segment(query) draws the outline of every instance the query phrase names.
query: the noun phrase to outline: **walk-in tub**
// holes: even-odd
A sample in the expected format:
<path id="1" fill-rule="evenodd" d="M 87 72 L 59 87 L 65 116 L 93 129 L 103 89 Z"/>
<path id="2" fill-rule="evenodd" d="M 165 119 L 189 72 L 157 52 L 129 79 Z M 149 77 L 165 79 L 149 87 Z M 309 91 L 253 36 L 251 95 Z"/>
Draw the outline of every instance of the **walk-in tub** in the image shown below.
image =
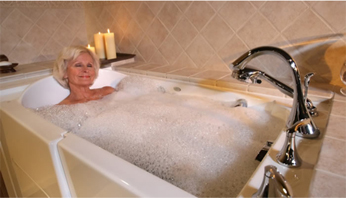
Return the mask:
<path id="1" fill-rule="evenodd" d="M 33 110 L 43 106 L 56 104 L 68 95 L 69 91 L 63 88 L 50 76 L 33 84 L 26 89 L 18 100 L 6 101 L 1 104 L 1 155 L 4 160 L 1 165 L 1 169 L 10 196 L 27 197 L 132 197 L 195 197 L 195 196 L 124 160 L 78 136 L 55 125 L 36 114 Z M 236 92 L 211 86 L 195 85 L 179 81 L 158 79 L 153 79 L 161 84 L 159 89 L 173 94 L 201 96 L 221 101 L 235 101 L 239 99 L 245 99 L 249 107 L 257 106 L 279 118 L 285 122 L 289 112 L 288 105 L 281 101 L 279 105 L 273 102 L 273 98 Z M 271 156 L 267 157 L 259 165 L 256 171 L 238 196 L 250 196 L 260 187 L 263 165 L 270 163 L 280 167 L 273 161 Z M 99 76 L 92 88 L 102 87 L 108 85 L 115 87 L 126 75 L 111 70 L 100 70 Z M 274 145 L 274 153 L 278 151 L 284 140 L 285 134 L 279 131 L 277 140 Z M 311 181 L 312 175 L 310 170 L 308 176 L 303 179 Z M 279 168 L 282 173 L 289 172 L 286 168 Z M 292 100 L 288 99 L 285 103 L 289 104 Z M 316 161 L 317 157 L 311 161 Z"/>

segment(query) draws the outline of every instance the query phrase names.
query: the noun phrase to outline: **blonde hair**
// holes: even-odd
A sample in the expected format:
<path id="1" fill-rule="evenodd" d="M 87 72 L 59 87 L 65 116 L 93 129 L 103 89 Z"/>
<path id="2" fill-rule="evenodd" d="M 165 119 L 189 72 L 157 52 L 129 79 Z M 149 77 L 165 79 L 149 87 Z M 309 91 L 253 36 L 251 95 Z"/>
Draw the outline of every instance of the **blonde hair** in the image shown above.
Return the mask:
<path id="1" fill-rule="evenodd" d="M 97 78 L 99 69 L 100 67 L 100 62 L 98 56 L 87 48 L 83 46 L 69 46 L 71 47 L 66 47 L 61 51 L 54 64 L 53 69 L 53 76 L 59 83 L 61 85 L 65 88 L 69 89 L 68 80 L 63 77 L 66 73 L 67 68 L 68 64 L 70 61 L 74 61 L 77 57 L 83 53 L 87 53 L 88 54 L 92 57 L 95 71 L 95 78 Z"/>

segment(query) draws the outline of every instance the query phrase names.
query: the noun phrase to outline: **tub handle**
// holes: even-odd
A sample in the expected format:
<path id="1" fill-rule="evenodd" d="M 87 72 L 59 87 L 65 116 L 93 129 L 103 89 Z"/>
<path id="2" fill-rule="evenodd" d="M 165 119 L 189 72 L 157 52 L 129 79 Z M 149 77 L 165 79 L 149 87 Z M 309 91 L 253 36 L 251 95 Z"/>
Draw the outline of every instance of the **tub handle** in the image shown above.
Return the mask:
<path id="1" fill-rule="evenodd" d="M 272 165 L 269 165 L 264 168 L 265 169 L 264 174 L 264 178 L 260 187 L 257 192 L 253 194 L 252 198 L 275 197 L 281 197 L 290 198 L 294 195 L 292 195 L 292 191 L 293 191 L 291 187 L 287 182 L 286 180 L 277 169 L 278 168 Z"/>

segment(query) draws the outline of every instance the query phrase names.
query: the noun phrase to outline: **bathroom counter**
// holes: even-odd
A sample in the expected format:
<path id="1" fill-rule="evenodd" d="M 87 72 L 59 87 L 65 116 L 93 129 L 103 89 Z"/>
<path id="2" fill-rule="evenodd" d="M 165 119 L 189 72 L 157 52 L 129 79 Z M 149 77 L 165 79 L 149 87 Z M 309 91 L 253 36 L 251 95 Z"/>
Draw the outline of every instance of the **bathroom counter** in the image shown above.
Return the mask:
<path id="1" fill-rule="evenodd" d="M 329 123 L 322 137 L 323 139 L 322 147 L 317 165 L 314 168 L 314 173 L 310 195 L 311 197 L 332 196 L 344 196 L 346 193 L 346 178 L 346 151 L 346 139 L 345 126 L 346 120 L 346 98 L 337 93 L 339 88 L 330 85 L 311 83 L 308 96 L 315 99 L 321 98 L 331 100 L 332 108 L 329 118 Z M 241 91 L 272 96 L 276 98 L 288 99 L 289 98 L 268 83 L 264 82 L 260 85 L 249 84 L 240 82 L 231 77 L 231 71 L 216 71 L 194 68 L 182 67 L 178 68 L 167 65 L 163 65 L 125 60 L 125 62 L 121 62 L 110 63 L 106 69 L 116 70 L 123 73 L 132 74 L 146 75 L 185 81 L 196 84 L 208 85 L 227 88 Z M 53 61 L 24 65 L 20 65 L 16 67 L 17 72 L 14 73 L 0 74 L 0 97 L 1 101 L 14 99 L 22 93 L 18 92 L 18 88 L 22 91 L 30 84 L 40 79 L 50 75 L 52 71 Z M 7 95 L 3 95 L 3 91 L 7 91 Z"/>

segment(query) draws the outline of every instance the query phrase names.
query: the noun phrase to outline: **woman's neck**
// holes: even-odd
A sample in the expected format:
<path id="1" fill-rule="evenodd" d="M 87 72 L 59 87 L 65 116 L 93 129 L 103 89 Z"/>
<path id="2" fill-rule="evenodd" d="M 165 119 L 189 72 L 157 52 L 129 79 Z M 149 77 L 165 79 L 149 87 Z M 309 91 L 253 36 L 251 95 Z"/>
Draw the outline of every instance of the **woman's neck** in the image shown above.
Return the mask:
<path id="1" fill-rule="evenodd" d="M 78 87 L 70 86 L 70 99 L 77 100 L 89 100 L 94 98 L 95 92 L 95 91 L 90 89 L 90 88 L 86 86 L 84 87 Z"/>

